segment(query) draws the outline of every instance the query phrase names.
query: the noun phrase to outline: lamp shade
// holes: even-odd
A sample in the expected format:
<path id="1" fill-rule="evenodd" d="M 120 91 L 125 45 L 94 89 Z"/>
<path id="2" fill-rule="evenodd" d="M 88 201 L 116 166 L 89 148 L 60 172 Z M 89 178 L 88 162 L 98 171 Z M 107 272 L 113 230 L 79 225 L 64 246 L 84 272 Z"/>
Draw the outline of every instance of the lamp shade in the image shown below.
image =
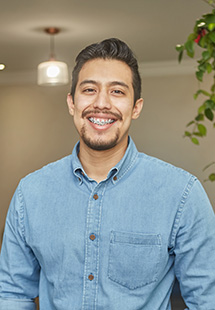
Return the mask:
<path id="1" fill-rule="evenodd" d="M 64 85 L 68 83 L 69 82 L 68 73 L 68 67 L 66 63 L 58 61 L 52 60 L 48 60 L 50 61 L 43 62 L 38 65 L 38 70 L 37 81 L 38 85 L 51 86 L 60 85 Z"/>

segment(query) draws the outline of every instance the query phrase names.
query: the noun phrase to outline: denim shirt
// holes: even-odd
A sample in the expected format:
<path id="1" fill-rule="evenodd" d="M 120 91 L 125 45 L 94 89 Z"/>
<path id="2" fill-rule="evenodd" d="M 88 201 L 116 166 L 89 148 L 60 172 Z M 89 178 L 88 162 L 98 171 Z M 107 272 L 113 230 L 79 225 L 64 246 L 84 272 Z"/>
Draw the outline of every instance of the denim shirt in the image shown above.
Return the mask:
<path id="1" fill-rule="evenodd" d="M 188 310 L 215 310 L 215 217 L 209 201 L 199 181 L 187 172 L 162 161 L 138 152 L 131 138 L 126 153 L 120 162 L 110 170 L 106 179 L 98 184 L 87 176 L 82 167 L 77 155 L 79 148 L 78 143 L 72 154 L 33 173 L 21 180 L 12 200 L 7 217 L 0 262 L 0 310 L 35 310 L 34 298 L 39 295 L 41 310 L 161 310 L 172 309 L 169 300 L 175 277 L 179 280 L 181 291 Z"/>

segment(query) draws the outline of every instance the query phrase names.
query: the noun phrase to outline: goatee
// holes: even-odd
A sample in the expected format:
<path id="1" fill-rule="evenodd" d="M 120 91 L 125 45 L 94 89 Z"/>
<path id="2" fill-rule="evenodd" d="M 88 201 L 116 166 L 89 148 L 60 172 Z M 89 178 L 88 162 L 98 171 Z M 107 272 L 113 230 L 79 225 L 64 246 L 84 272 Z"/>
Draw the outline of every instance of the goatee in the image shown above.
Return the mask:
<path id="1" fill-rule="evenodd" d="M 102 136 L 97 138 L 98 139 L 93 139 L 90 137 L 88 137 L 85 128 L 85 126 L 83 126 L 81 130 L 81 137 L 84 143 L 90 148 L 97 151 L 102 151 L 110 149 L 116 146 L 117 143 L 119 138 L 119 130 L 118 130 L 113 138 L 107 141 L 103 141 Z"/>

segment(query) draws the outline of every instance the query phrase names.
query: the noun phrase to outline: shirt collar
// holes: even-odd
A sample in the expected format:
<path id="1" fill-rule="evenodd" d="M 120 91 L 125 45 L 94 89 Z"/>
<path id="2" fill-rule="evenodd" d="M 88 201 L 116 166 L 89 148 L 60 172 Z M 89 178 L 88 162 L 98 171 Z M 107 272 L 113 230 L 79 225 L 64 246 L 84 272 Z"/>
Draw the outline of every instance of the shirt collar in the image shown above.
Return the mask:
<path id="1" fill-rule="evenodd" d="M 138 152 L 134 143 L 131 137 L 129 135 L 128 140 L 128 146 L 125 153 L 123 157 L 109 172 L 107 178 L 108 179 L 112 177 L 113 183 L 118 182 L 130 169 L 133 165 L 137 158 L 138 154 Z M 80 182 L 82 182 L 82 179 L 83 175 L 87 175 L 86 174 L 78 157 L 78 155 L 80 147 L 80 142 L 77 142 L 73 150 L 72 155 L 72 161 L 73 173 L 78 177 Z"/>

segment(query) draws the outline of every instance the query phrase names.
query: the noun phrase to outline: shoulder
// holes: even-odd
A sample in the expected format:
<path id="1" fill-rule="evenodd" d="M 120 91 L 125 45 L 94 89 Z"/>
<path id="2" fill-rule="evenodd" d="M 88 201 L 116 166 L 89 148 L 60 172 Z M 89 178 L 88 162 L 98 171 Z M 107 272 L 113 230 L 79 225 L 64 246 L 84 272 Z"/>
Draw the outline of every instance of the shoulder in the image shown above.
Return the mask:
<path id="1" fill-rule="evenodd" d="M 165 161 L 155 157 L 148 155 L 144 153 L 138 152 L 138 159 L 140 163 L 149 165 L 150 167 L 154 167 L 154 169 L 174 171 L 174 172 L 183 174 L 188 175 L 190 176 L 191 174 L 187 171 L 183 169 Z"/>
<path id="2" fill-rule="evenodd" d="M 170 163 L 164 161 L 155 157 L 147 155 L 147 154 L 138 152 L 138 156 L 137 163 L 138 171 L 145 175 L 148 180 L 153 180 L 153 182 L 165 184 L 169 186 L 170 187 L 175 186 L 178 184 L 185 185 L 193 183 L 197 180 L 196 176 L 193 175 L 189 172 L 185 170 Z"/>
<path id="3" fill-rule="evenodd" d="M 31 186 L 38 184 L 38 186 L 48 182 L 52 183 L 55 182 L 60 179 L 62 180 L 63 175 L 65 179 L 70 173 L 71 176 L 72 166 L 72 155 L 68 155 L 68 156 L 62 158 L 54 162 L 52 162 L 35 171 L 31 173 L 30 173 L 23 178 L 20 183 L 21 185 L 26 187 Z"/>

